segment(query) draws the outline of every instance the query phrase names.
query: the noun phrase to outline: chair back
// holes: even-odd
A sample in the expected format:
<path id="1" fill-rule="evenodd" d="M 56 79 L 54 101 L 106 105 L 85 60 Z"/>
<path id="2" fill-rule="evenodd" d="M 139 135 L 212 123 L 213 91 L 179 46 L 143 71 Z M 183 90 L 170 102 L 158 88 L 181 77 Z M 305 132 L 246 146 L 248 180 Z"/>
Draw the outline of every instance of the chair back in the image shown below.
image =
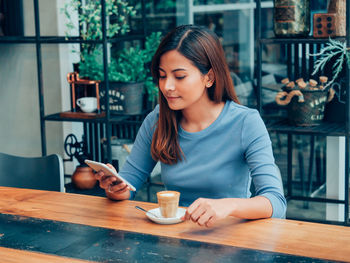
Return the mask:
<path id="1" fill-rule="evenodd" d="M 0 153 L 0 186 L 14 187 L 35 189 L 42 190 L 57 191 L 64 192 L 64 175 L 62 158 L 58 155 L 54 154 L 42 157 L 23 157 L 5 154 L 6 153 Z"/>

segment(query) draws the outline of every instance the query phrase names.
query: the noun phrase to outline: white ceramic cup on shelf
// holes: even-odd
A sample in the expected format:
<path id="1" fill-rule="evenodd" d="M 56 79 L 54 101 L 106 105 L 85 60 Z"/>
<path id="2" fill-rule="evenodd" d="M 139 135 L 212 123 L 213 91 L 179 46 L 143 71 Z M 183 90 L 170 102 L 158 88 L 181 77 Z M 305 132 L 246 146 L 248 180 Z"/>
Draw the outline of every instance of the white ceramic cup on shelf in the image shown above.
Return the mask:
<path id="1" fill-rule="evenodd" d="M 83 112 L 89 113 L 93 112 L 97 110 L 97 98 L 95 97 L 84 97 L 77 99 L 76 103 L 80 108 Z"/>

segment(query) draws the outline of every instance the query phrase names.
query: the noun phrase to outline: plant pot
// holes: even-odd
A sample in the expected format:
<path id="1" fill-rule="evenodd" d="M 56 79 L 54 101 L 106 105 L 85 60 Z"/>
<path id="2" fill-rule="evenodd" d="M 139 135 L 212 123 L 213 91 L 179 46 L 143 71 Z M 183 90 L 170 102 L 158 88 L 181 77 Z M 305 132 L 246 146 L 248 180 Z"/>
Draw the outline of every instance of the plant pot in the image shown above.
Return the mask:
<path id="1" fill-rule="evenodd" d="M 128 114 L 132 115 L 141 114 L 143 109 L 144 82 L 133 83 L 113 82 L 109 82 L 109 107 L 111 114 Z M 101 106 L 102 110 L 105 110 L 105 86 L 103 82 L 102 85 L 103 88 L 100 94 L 101 100 Z"/>
<path id="2" fill-rule="evenodd" d="M 324 118 L 325 105 L 327 101 L 328 94 L 328 90 L 295 90 L 297 89 L 289 91 L 287 96 L 286 92 L 279 92 L 276 96 L 276 100 L 277 104 L 282 105 L 287 105 L 288 111 L 288 120 L 291 125 L 302 126 L 313 126 L 321 124 Z M 284 96 L 285 100 L 281 100 Z"/>
<path id="3" fill-rule="evenodd" d="M 327 99 L 327 95 L 328 91 L 314 90 L 304 91 L 302 92 L 304 96 L 305 102 L 303 103 L 298 102 L 298 98 L 294 97 L 291 102 L 288 106 L 288 118 L 291 125 L 302 126 L 313 126 L 321 124 L 323 120 L 324 116 L 324 112 L 325 106 Z"/>
<path id="4" fill-rule="evenodd" d="M 75 186 L 80 189 L 92 189 L 95 185 L 97 181 L 95 178 L 93 171 L 90 167 L 86 166 L 78 166 L 72 176 L 72 181 L 74 185 Z"/>
<path id="5" fill-rule="evenodd" d="M 346 110 L 346 106 L 345 101 L 341 101 L 338 96 L 338 94 L 336 94 L 333 100 L 326 104 L 324 120 L 328 122 L 345 123 L 346 115 L 345 117 Z"/>
<path id="6" fill-rule="evenodd" d="M 346 117 L 345 112 L 346 114 L 346 88 L 347 90 L 346 73 L 347 66 L 345 62 L 342 67 L 342 70 L 337 79 L 331 84 L 331 88 L 335 91 L 335 95 L 333 100 L 326 104 L 325 115 L 324 119 L 329 122 L 345 123 Z M 325 69 L 325 73 L 329 75 L 330 79 L 332 76 L 332 72 L 330 68 Z M 337 60 L 334 58 L 329 61 L 329 65 L 333 65 Z"/>

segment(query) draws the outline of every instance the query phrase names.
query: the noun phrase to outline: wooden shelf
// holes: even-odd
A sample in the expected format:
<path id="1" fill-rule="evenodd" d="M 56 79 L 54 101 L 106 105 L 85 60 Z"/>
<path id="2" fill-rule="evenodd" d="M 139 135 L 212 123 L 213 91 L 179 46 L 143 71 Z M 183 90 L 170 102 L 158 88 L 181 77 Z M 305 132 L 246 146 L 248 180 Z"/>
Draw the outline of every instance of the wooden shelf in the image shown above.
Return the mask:
<path id="1" fill-rule="evenodd" d="M 68 111 L 66 112 L 61 112 L 60 115 L 61 118 L 70 118 L 87 119 L 92 119 L 103 118 L 107 115 L 106 114 L 105 112 L 97 113 L 92 113 L 78 112 L 74 112 Z"/>

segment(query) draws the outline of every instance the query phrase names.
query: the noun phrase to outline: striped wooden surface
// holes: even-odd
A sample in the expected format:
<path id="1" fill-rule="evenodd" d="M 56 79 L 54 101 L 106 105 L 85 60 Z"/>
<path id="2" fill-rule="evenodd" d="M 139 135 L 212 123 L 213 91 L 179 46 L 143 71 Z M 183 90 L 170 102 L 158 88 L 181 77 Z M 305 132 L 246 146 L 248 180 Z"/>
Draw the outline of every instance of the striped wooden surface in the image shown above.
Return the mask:
<path id="1" fill-rule="evenodd" d="M 350 228 L 348 227 L 320 224 L 289 220 L 269 219 L 263 220 L 245 221 L 232 218 L 225 220 L 219 225 L 209 229 L 198 226 L 190 222 L 185 222 L 173 225 L 161 225 L 155 224 L 148 220 L 142 211 L 134 209 L 135 204 L 150 210 L 157 204 L 132 201 L 126 201 L 114 202 L 102 197 L 23 189 L 0 187 L 0 212 L 2 213 L 81 224 L 148 234 L 226 245 L 310 257 L 350 262 Z"/>
<path id="2" fill-rule="evenodd" d="M 60 263 L 64 262 L 77 263 L 87 263 L 92 262 L 94 261 L 89 261 L 76 259 L 65 257 L 50 255 L 42 253 L 33 252 L 29 251 L 13 249 L 9 248 L 0 247 L 0 254 L 1 262 L 4 263 L 15 263 L 19 262 L 34 263 Z"/>
<path id="3" fill-rule="evenodd" d="M 334 261 L 313 258 L 246 248 L 169 237 L 105 228 L 30 217 L 5 214 L 0 214 L 0 246 L 19 250 L 21 255 L 23 250 L 62 257 L 62 261 L 70 262 L 66 258 L 72 258 L 97 262 L 155 262 L 159 263 L 178 262 L 211 262 L 230 263 L 234 262 L 255 263 L 286 262 L 321 263 L 329 263 Z"/>

